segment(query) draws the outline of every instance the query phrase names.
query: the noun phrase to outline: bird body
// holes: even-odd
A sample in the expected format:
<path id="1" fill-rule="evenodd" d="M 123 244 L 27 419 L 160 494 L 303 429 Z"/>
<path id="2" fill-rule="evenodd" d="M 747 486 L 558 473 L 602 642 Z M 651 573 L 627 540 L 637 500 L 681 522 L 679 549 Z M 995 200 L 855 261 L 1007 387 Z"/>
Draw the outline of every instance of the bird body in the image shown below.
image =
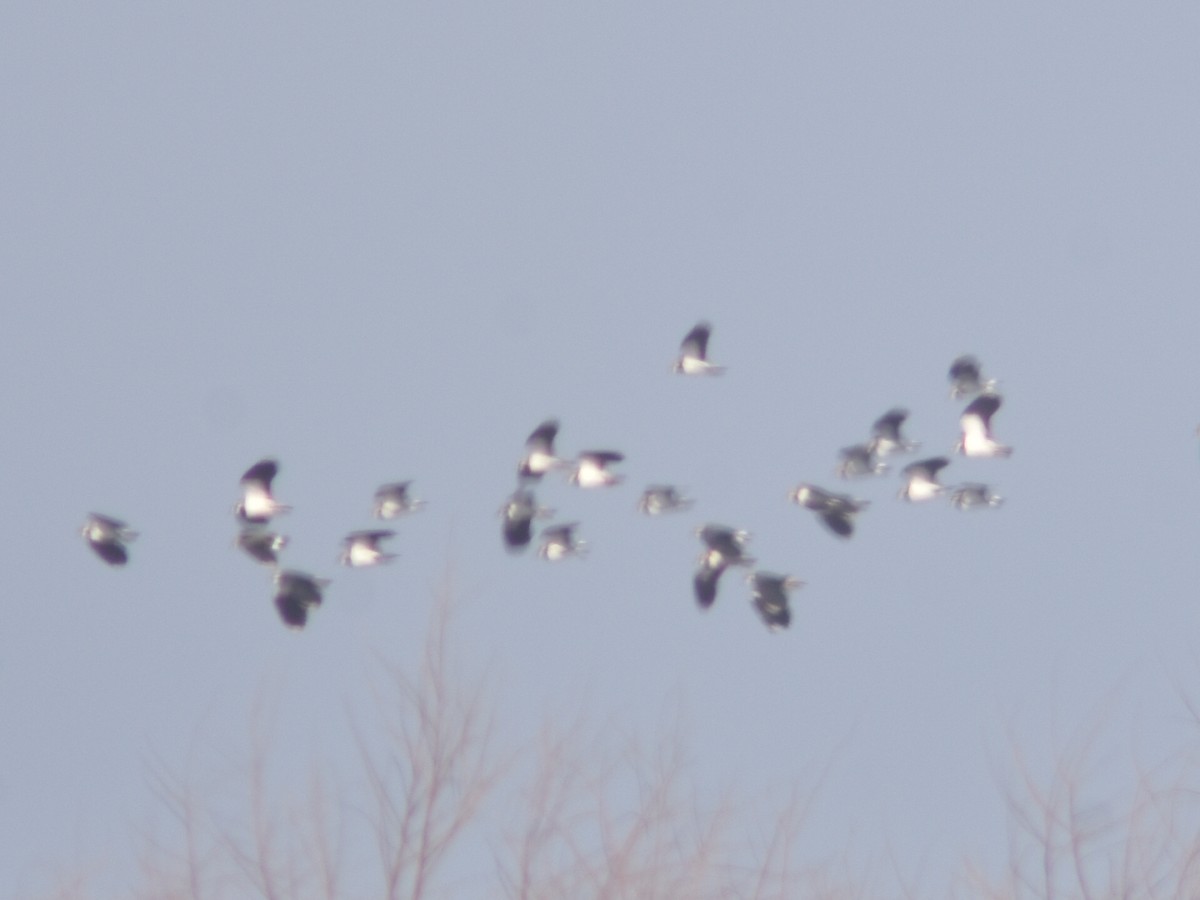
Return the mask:
<path id="1" fill-rule="evenodd" d="M 965 483 L 955 487 L 952 491 L 950 497 L 951 504 L 961 510 L 999 507 L 1003 502 L 1003 498 L 992 491 L 988 485 L 979 483 Z"/>
<path id="2" fill-rule="evenodd" d="M 676 487 L 667 485 L 651 485 L 645 489 L 638 502 L 638 509 L 647 515 L 656 516 L 664 513 L 682 511 L 691 507 L 694 501 L 690 498 L 685 497 Z"/>
<path id="3" fill-rule="evenodd" d="M 330 582 L 326 579 L 320 579 L 294 570 L 278 571 L 275 577 L 276 591 L 274 601 L 280 616 L 287 627 L 299 630 L 305 626 L 309 610 L 322 603 L 324 589 Z"/>
<path id="4" fill-rule="evenodd" d="M 689 331 L 681 343 L 679 355 L 675 361 L 673 371 L 678 374 L 691 375 L 719 375 L 725 371 L 725 367 L 716 365 L 707 360 L 707 347 L 711 332 L 711 326 L 705 322 L 700 322 Z"/>
<path id="5" fill-rule="evenodd" d="M 364 530 L 352 532 L 344 538 L 340 562 L 344 565 L 355 567 L 365 567 L 385 563 L 395 558 L 395 554 L 385 552 L 380 545 L 385 540 L 395 536 L 394 530 Z"/>
<path id="6" fill-rule="evenodd" d="M 624 477 L 607 470 L 609 465 L 623 460 L 625 455 L 614 451 L 585 451 L 579 455 L 569 479 L 570 483 L 586 488 L 609 487 L 620 483 Z"/>
<path id="7" fill-rule="evenodd" d="M 789 498 L 795 503 L 813 511 L 827 528 L 838 536 L 848 538 L 853 534 L 855 516 L 869 505 L 869 501 L 855 499 L 849 495 L 830 492 L 811 484 L 801 483 L 790 493 Z"/>
<path id="8" fill-rule="evenodd" d="M 951 364 L 948 375 L 951 385 L 950 395 L 952 399 L 958 399 L 993 389 L 996 383 L 994 379 L 983 379 L 979 360 L 972 355 L 963 355 L 956 358 Z"/>
<path id="9" fill-rule="evenodd" d="M 836 473 L 840 478 L 847 479 L 863 476 L 881 474 L 888 468 L 876 455 L 866 442 L 842 448 L 839 452 L 840 461 L 836 469 Z"/>
<path id="10" fill-rule="evenodd" d="M 558 421 L 552 418 L 544 421 L 536 427 L 526 440 L 526 453 L 519 464 L 518 471 L 519 478 L 538 481 L 550 470 L 563 467 L 568 464 L 554 453 L 554 443 L 559 427 Z"/>
<path id="11" fill-rule="evenodd" d="M 896 453 L 905 453 L 916 449 L 919 445 L 904 438 L 901 429 L 909 415 L 908 411 L 900 408 L 893 408 L 878 418 L 872 426 L 872 436 L 868 446 L 872 454 L 881 459 Z"/>
<path id="12" fill-rule="evenodd" d="M 274 566 L 278 564 L 278 554 L 286 545 L 288 539 L 284 536 L 260 527 L 251 525 L 242 528 L 235 542 L 237 546 L 254 559 L 261 563 Z"/>
<path id="13" fill-rule="evenodd" d="M 951 462 L 945 457 L 934 457 L 915 462 L 905 467 L 901 473 L 905 483 L 900 493 L 901 498 L 913 502 L 921 502 L 933 499 L 943 493 L 944 487 L 938 480 L 938 473 Z"/>
<path id="14" fill-rule="evenodd" d="M 545 528 L 542 533 L 542 541 L 538 551 L 540 557 L 549 561 L 558 561 L 571 556 L 583 556 L 585 543 L 575 537 L 575 530 L 578 526 L 579 522 L 571 522 Z"/>
<path id="15" fill-rule="evenodd" d="M 241 478 L 242 498 L 235 508 L 235 512 L 242 521 L 257 524 L 265 524 L 276 515 L 290 510 L 290 507 L 277 502 L 272 493 L 272 482 L 278 472 L 278 463 L 270 459 L 264 459 L 252 466 Z"/>
<path id="16" fill-rule="evenodd" d="M 532 541 L 532 524 L 534 519 L 552 514 L 550 510 L 538 506 L 534 493 L 526 488 L 519 488 L 508 499 L 500 512 L 503 519 L 502 533 L 506 548 L 511 552 L 520 552 Z"/>
<path id="17" fill-rule="evenodd" d="M 122 521 L 102 514 L 90 513 L 81 531 L 92 550 L 105 562 L 113 566 L 124 566 L 128 560 L 128 552 L 126 544 L 136 539 L 137 533 Z"/>
<path id="18" fill-rule="evenodd" d="M 410 481 L 401 481 L 382 485 L 374 494 L 374 514 L 376 518 L 387 520 L 396 518 L 404 514 L 417 511 L 425 505 L 425 501 L 412 497 L 409 491 Z"/>
<path id="19" fill-rule="evenodd" d="M 786 628 L 790 625 L 791 615 L 789 604 L 789 592 L 804 585 L 804 582 L 794 577 L 771 574 L 763 572 L 754 572 L 746 578 L 752 589 L 752 602 L 768 629 L 774 632 Z"/>
<path id="20" fill-rule="evenodd" d="M 966 408 L 960 417 L 961 437 L 956 447 L 957 452 L 969 457 L 1006 457 L 1011 455 L 1012 448 L 1001 444 L 994 439 L 991 427 L 991 418 L 1000 407 L 1002 400 L 1000 396 L 992 393 L 984 393 L 974 399 Z"/>

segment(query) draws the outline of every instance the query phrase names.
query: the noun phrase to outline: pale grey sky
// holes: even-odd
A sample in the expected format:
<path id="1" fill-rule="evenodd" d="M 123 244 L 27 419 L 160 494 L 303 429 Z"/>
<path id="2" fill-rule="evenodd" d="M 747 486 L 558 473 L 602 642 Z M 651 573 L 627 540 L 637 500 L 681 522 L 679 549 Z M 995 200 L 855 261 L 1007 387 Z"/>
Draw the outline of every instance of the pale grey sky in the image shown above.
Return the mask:
<path id="1" fill-rule="evenodd" d="M 1010 731 L 1047 772 L 1054 749 L 1103 716 L 1099 793 L 1122 790 L 1128 759 L 1156 760 L 1194 740 L 1176 691 L 1197 685 L 1195 339 L 1198 328 L 1197 10 L 1189 4 L 919 4 L 495 4 L 25 5 L 0 14 L 3 327 L 0 331 L 0 489 L 7 592 L 0 654 L 0 890 L 21 896 L 57 867 L 107 857 L 103 884 L 134 878 L 133 830 L 157 811 L 145 779 L 148 758 L 185 768 L 198 748 L 243 746 L 256 705 L 268 694 L 300 764 L 343 722 L 347 699 L 363 692 L 370 652 L 416 653 L 437 582 L 450 567 L 463 594 L 457 638 L 464 658 L 495 667 L 507 736 L 530 736 L 546 713 L 587 699 L 598 715 L 645 732 L 682 703 L 700 784 L 771 790 L 831 763 L 805 844 L 815 856 L 848 846 L 938 887 L 967 853 L 1002 864 L 1004 771 Z M 994 424 L 1012 459 L 954 461 L 945 480 L 989 480 L 1008 500 L 994 515 L 899 503 L 893 478 L 850 485 L 871 502 L 852 541 L 837 541 L 785 496 L 799 480 L 835 487 L 836 453 L 892 405 L 912 410 L 909 432 L 931 455 L 952 449 L 960 403 L 947 399 L 946 366 L 961 352 L 978 354 L 1006 397 Z M 555 566 L 503 552 L 497 516 L 527 432 L 549 415 L 561 418 L 560 449 L 622 449 L 629 483 L 608 493 L 547 484 L 541 498 L 581 525 L 591 556 Z M 238 476 L 262 455 L 279 457 L 288 564 L 335 580 L 304 634 L 285 632 L 272 609 L 269 575 L 231 548 Z M 767 634 L 735 577 L 703 616 L 690 597 L 696 526 L 708 520 L 749 528 L 762 567 L 802 577 L 790 632 Z M 395 565 L 364 573 L 335 566 L 340 535 L 367 525 L 375 486 L 412 477 L 429 510 L 400 524 Z M 91 509 L 125 518 L 141 532 L 126 570 L 107 570 L 76 533 Z M 720 380 L 670 376 L 679 340 L 702 317 L 715 323 L 710 355 L 730 369 Z M 699 501 L 687 515 L 648 521 L 633 512 L 638 489 L 661 480 L 683 484 Z"/>

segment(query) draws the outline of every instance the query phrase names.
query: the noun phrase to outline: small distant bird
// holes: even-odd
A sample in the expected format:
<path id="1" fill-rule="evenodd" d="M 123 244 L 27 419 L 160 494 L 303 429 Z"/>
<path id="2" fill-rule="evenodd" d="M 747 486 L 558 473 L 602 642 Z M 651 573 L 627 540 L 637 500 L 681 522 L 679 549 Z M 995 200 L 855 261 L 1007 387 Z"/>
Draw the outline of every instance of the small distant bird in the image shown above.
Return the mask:
<path id="1" fill-rule="evenodd" d="M 752 589 L 752 602 L 766 625 L 772 632 L 787 628 L 792 620 L 789 605 L 789 591 L 802 587 L 805 582 L 790 576 L 783 576 L 760 572 L 754 572 L 746 577 Z"/>
<path id="2" fill-rule="evenodd" d="M 380 545 L 383 541 L 395 536 L 395 532 L 391 530 L 362 530 L 349 533 L 343 540 L 343 549 L 339 559 L 341 564 L 353 567 L 363 567 L 376 565 L 388 562 L 397 556 L 383 551 Z"/>
<path id="3" fill-rule="evenodd" d="M 849 495 L 830 492 L 811 484 L 801 483 L 789 495 L 789 499 L 798 504 L 815 512 L 825 526 L 838 536 L 848 538 L 854 533 L 854 517 L 869 505 L 869 501 L 855 499 Z"/>
<path id="4" fill-rule="evenodd" d="M 292 570 L 276 572 L 275 578 L 276 590 L 274 601 L 278 611 L 284 623 L 290 628 L 301 629 L 305 626 L 310 608 L 319 606 L 322 602 L 322 593 L 330 580 L 318 578 Z"/>
<path id="5" fill-rule="evenodd" d="M 90 513 L 81 531 L 93 551 L 103 560 L 110 565 L 117 566 L 125 565 L 129 559 L 126 544 L 136 539 L 137 533 L 121 520 L 95 513 Z"/>
<path id="6" fill-rule="evenodd" d="M 614 451 L 585 451 L 579 455 L 569 479 L 570 483 L 586 488 L 605 487 L 619 484 L 624 478 L 609 471 L 607 466 L 624 460 L 624 455 Z"/>
<path id="7" fill-rule="evenodd" d="M 702 561 L 693 578 L 693 587 L 696 600 L 701 609 L 709 609 L 715 601 L 720 578 L 729 566 L 722 562 L 712 566 L 706 561 Z"/>
<path id="8" fill-rule="evenodd" d="M 519 465 L 518 474 L 521 479 L 540 480 L 545 473 L 553 469 L 565 467 L 568 463 L 555 455 L 554 443 L 559 427 L 558 421 L 552 418 L 544 421 L 528 436 L 526 443 L 526 452 Z"/>
<path id="9" fill-rule="evenodd" d="M 506 548 L 511 552 L 519 552 L 532 541 L 532 524 L 534 519 L 551 515 L 552 511 L 539 507 L 532 491 L 524 488 L 520 488 L 508 498 L 500 513 L 503 518 L 503 537 Z"/>
<path id="10" fill-rule="evenodd" d="M 412 480 L 385 484 L 374 493 L 374 516 L 379 519 L 388 520 L 396 518 L 404 514 L 416 511 L 425 506 L 426 501 L 412 497 L 409 491 Z"/>
<path id="11" fill-rule="evenodd" d="M 710 363 L 707 358 L 707 347 L 711 332 L 711 326 L 705 322 L 700 322 L 688 332 L 681 343 L 679 355 L 674 363 L 673 372 L 688 375 L 717 375 L 725 372 L 725 367 Z"/>
<path id="12" fill-rule="evenodd" d="M 708 609 L 715 601 L 721 575 L 731 566 L 750 566 L 756 561 L 745 553 L 745 548 L 750 538 L 749 532 L 712 524 L 708 524 L 696 530 L 696 534 L 705 545 L 705 549 L 700 558 L 700 564 L 693 578 L 693 588 L 698 605 L 703 609 Z"/>
<path id="13" fill-rule="evenodd" d="M 982 508 L 994 508 L 1000 506 L 1003 502 L 1003 498 L 992 491 L 988 485 L 979 483 L 965 483 L 955 487 L 952 491 L 950 497 L 951 504 L 961 510 L 966 510 Z"/>
<path id="14" fill-rule="evenodd" d="M 668 512 L 674 512 L 686 510 L 692 506 L 694 501 L 690 498 L 685 497 L 676 487 L 667 485 L 651 485 L 645 489 L 638 502 L 638 510 L 648 515 L 658 515 Z"/>
<path id="15" fill-rule="evenodd" d="M 242 528 L 235 542 L 237 546 L 258 562 L 273 566 L 278 564 L 278 554 L 286 545 L 288 539 L 284 536 L 260 527 L 248 526 Z"/>
<path id="16" fill-rule="evenodd" d="M 1012 453 L 1012 448 L 998 443 L 993 437 L 991 427 L 991 418 L 1000 407 L 1003 399 L 998 395 L 993 393 L 984 393 L 974 399 L 966 408 L 960 417 L 961 437 L 956 447 L 957 452 L 969 457 L 1009 457 Z"/>
<path id="17" fill-rule="evenodd" d="M 585 543 L 575 537 L 575 530 L 578 526 L 579 522 L 571 522 L 545 528 L 542 533 L 542 540 L 537 554 L 542 558 L 551 561 L 558 561 L 571 556 L 584 556 Z"/>
<path id="18" fill-rule="evenodd" d="M 992 389 L 996 383 L 994 379 L 983 379 L 979 361 L 972 355 L 962 355 L 955 359 L 951 364 L 948 375 L 951 386 L 950 395 L 952 399 L 958 399 Z"/>
<path id="19" fill-rule="evenodd" d="M 894 408 L 885 413 L 876 420 L 872 427 L 872 435 L 869 445 L 872 454 L 881 459 L 895 453 L 906 453 L 915 450 L 919 445 L 904 438 L 901 432 L 902 427 L 909 415 L 908 411 L 900 408 Z"/>
<path id="20" fill-rule="evenodd" d="M 278 463 L 271 459 L 263 459 L 247 470 L 241 479 L 242 499 L 235 508 L 236 515 L 243 521 L 258 524 L 266 524 L 275 515 L 289 511 L 290 507 L 277 502 L 271 492 L 271 484 L 278 472 Z"/>
<path id="21" fill-rule="evenodd" d="M 701 563 L 711 569 L 729 566 L 748 566 L 753 564 L 755 560 L 745 554 L 745 548 L 750 538 L 749 532 L 712 524 L 707 524 L 695 532 L 707 548 L 701 557 Z"/>
<path id="22" fill-rule="evenodd" d="M 861 443 L 843 448 L 839 452 L 839 462 L 835 472 L 839 478 L 848 479 L 863 476 L 880 474 L 886 470 L 887 466 L 878 459 L 869 444 Z"/>
<path id="23" fill-rule="evenodd" d="M 898 495 L 903 499 L 914 502 L 926 501 L 935 498 L 944 491 L 944 486 L 938 480 L 938 473 L 951 462 L 947 457 L 934 457 L 915 462 L 905 467 L 900 473 L 906 482 Z"/>

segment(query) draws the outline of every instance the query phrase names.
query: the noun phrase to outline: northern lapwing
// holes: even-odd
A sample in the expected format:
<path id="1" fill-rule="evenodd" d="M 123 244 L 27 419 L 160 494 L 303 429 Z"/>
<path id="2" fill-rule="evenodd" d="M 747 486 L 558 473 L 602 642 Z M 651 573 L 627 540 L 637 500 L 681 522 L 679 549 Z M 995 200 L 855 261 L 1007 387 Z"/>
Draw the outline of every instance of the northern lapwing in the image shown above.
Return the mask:
<path id="1" fill-rule="evenodd" d="M 385 484 L 378 488 L 374 496 L 374 517 L 384 520 L 390 520 L 405 514 L 417 511 L 426 505 L 425 500 L 415 498 L 410 494 L 409 487 L 413 481 L 404 481 Z"/>
<path id="2" fill-rule="evenodd" d="M 971 355 L 963 355 L 956 358 L 951 364 L 948 374 L 948 378 L 951 384 L 950 395 L 952 399 L 959 399 L 992 389 L 996 383 L 994 379 L 983 379 L 979 360 Z"/>
<path id="3" fill-rule="evenodd" d="M 950 495 L 950 501 L 952 505 L 961 510 L 999 507 L 1003 502 L 1003 498 L 992 490 L 988 485 L 980 483 L 964 483 L 953 488 Z"/>
<path id="4" fill-rule="evenodd" d="M 913 502 L 920 502 L 934 499 L 944 491 L 945 487 L 938 480 L 938 473 L 951 462 L 947 457 L 934 457 L 917 461 L 905 467 L 901 473 L 904 483 L 899 495 L 903 499 Z"/>
<path id="5" fill-rule="evenodd" d="M 128 552 L 126 544 L 136 539 L 137 533 L 122 521 L 102 514 L 90 513 L 81 531 L 91 548 L 103 561 L 113 566 L 124 566 L 128 560 Z"/>
<path id="6" fill-rule="evenodd" d="M 901 432 L 902 427 L 909 415 L 908 411 L 900 408 L 893 408 L 882 415 L 874 422 L 869 447 L 873 455 L 881 459 L 896 453 L 906 453 L 914 450 L 920 445 L 906 439 Z"/>
<path id="7" fill-rule="evenodd" d="M 276 593 L 274 599 L 277 610 L 285 625 L 294 629 L 302 629 L 306 623 L 309 609 L 319 606 L 322 602 L 322 592 L 330 582 L 326 579 L 317 578 L 294 570 L 278 571 L 275 576 Z"/>
<path id="8" fill-rule="evenodd" d="M 395 536 L 395 531 L 384 529 L 382 530 L 363 530 L 351 532 L 343 540 L 343 548 L 339 560 L 343 565 L 354 567 L 363 567 L 376 565 L 388 562 L 396 557 L 396 554 L 385 552 L 380 545 L 383 541 Z"/>
<path id="9" fill-rule="evenodd" d="M 830 492 L 811 484 L 802 483 L 790 492 L 788 499 L 814 512 L 825 526 L 836 535 L 847 538 L 853 534 L 855 523 L 855 516 L 869 505 L 869 501 L 855 499 L 849 495 Z"/>
<path id="10" fill-rule="evenodd" d="M 271 459 L 264 459 L 249 468 L 241 478 L 242 498 L 235 508 L 235 513 L 241 521 L 258 524 L 265 524 L 278 514 L 289 511 L 290 507 L 277 502 L 272 494 L 272 482 L 278 472 L 278 463 Z"/>
<path id="11" fill-rule="evenodd" d="M 520 478 L 535 481 L 540 480 L 544 474 L 552 470 L 565 467 L 569 464 L 557 456 L 554 450 L 554 443 L 559 427 L 557 419 L 550 418 L 544 421 L 528 436 L 526 443 L 526 452 L 519 465 L 518 474 Z"/>
<path id="12" fill-rule="evenodd" d="M 674 363 L 673 369 L 674 373 L 689 375 L 717 375 L 725 372 L 725 367 L 716 365 L 707 360 L 707 347 L 711 332 L 711 326 L 705 322 L 700 322 L 689 331 L 681 343 L 679 355 Z"/>
<path id="13" fill-rule="evenodd" d="M 752 589 L 752 601 L 761 618 L 770 631 L 774 632 L 788 627 L 791 620 L 791 613 L 789 605 L 789 592 L 803 586 L 804 582 L 792 576 L 784 576 L 755 571 L 746 577 Z"/>
<path id="14" fill-rule="evenodd" d="M 705 610 L 711 607 L 715 601 L 721 575 L 726 571 L 728 565 L 722 562 L 715 565 L 711 565 L 703 559 L 693 577 L 693 588 L 696 601 L 700 608 Z"/>
<path id="15" fill-rule="evenodd" d="M 1009 457 L 1012 453 L 1012 448 L 999 443 L 994 439 L 991 428 L 991 419 L 1002 403 L 1001 397 L 993 393 L 983 393 L 972 401 L 963 412 L 960 418 L 961 437 L 956 447 L 957 452 L 969 457 Z"/>
<path id="16" fill-rule="evenodd" d="M 500 511 L 503 520 L 502 531 L 505 546 L 511 552 L 520 552 L 532 541 L 532 523 L 535 518 L 543 518 L 552 514 L 550 510 L 538 506 L 535 496 L 531 490 L 519 487 L 508 499 Z"/>
<path id="17" fill-rule="evenodd" d="M 558 561 L 571 556 L 582 557 L 585 551 L 585 542 L 575 537 L 575 531 L 578 527 L 579 522 L 571 522 L 547 527 L 542 531 L 541 542 L 538 552 L 539 557 L 551 561 Z"/>
<path id="18" fill-rule="evenodd" d="M 723 566 L 748 566 L 753 564 L 755 560 L 745 554 L 745 549 L 750 537 L 749 532 L 712 524 L 708 524 L 696 530 L 697 535 L 704 544 L 706 548 L 701 557 L 701 563 L 713 569 Z"/>
<path id="19" fill-rule="evenodd" d="M 608 466 L 623 460 L 625 455 L 614 451 L 586 451 L 579 454 L 569 478 L 569 482 L 583 488 L 607 487 L 617 485 L 623 480 L 622 476 L 609 471 Z"/>
<path id="20" fill-rule="evenodd" d="M 637 508 L 644 514 L 654 516 L 669 512 L 683 511 L 691 507 L 694 501 L 690 498 L 684 496 L 678 488 L 668 485 L 651 485 L 644 490 L 638 502 Z"/>
<path id="21" fill-rule="evenodd" d="M 861 443 L 843 448 L 839 451 L 839 462 L 835 471 L 839 478 L 848 479 L 864 476 L 882 474 L 888 467 L 876 457 L 869 444 Z"/>
<path id="22" fill-rule="evenodd" d="M 287 537 L 258 526 L 249 525 L 242 528 L 235 542 L 236 546 L 257 561 L 266 565 L 274 566 L 278 564 L 278 554 L 287 544 Z"/>

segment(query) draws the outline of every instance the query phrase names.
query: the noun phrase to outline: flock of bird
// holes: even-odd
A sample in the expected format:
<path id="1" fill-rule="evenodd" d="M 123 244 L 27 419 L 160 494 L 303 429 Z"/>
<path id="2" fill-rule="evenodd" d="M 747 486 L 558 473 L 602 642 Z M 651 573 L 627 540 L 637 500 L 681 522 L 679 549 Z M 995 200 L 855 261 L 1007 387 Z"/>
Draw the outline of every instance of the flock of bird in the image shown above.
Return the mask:
<path id="1" fill-rule="evenodd" d="M 271 486 L 280 469 L 276 460 L 264 459 L 251 466 L 240 479 L 241 498 L 233 509 L 239 528 L 235 544 L 255 561 L 274 568 L 274 602 L 283 623 L 292 629 L 303 629 L 311 609 L 320 605 L 329 580 L 281 567 L 279 555 L 288 539 L 269 527 L 275 517 L 291 509 L 275 499 Z M 622 453 L 610 450 L 586 450 L 567 460 L 554 451 L 560 423 L 550 418 L 532 430 L 517 468 L 517 487 L 501 508 L 503 545 L 512 553 L 523 552 L 533 541 L 535 520 L 552 517 L 554 512 L 539 505 L 532 487 L 554 472 L 565 473 L 568 483 L 586 489 L 614 487 L 624 479 L 611 468 L 625 460 Z M 753 605 L 770 631 L 787 628 L 791 620 L 789 593 L 805 583 L 794 577 L 752 569 L 757 560 L 747 554 L 749 532 L 710 523 L 695 530 L 704 547 L 692 583 L 699 608 L 708 609 L 715 601 L 721 576 L 732 566 L 751 569 L 747 577 Z M 952 399 L 972 398 L 960 416 L 960 437 L 954 451 L 969 457 L 1008 457 L 1013 450 L 994 439 L 990 421 L 1002 404 L 994 380 L 984 378 L 978 361 L 969 355 L 954 359 L 949 371 Z M 909 412 L 896 407 L 876 419 L 867 440 L 841 449 L 835 474 L 844 480 L 884 475 L 893 456 L 914 453 L 920 447 L 901 434 Z M 951 461 L 944 455 L 914 461 L 901 469 L 900 499 L 923 503 L 944 496 L 959 510 L 995 508 L 1003 501 L 986 483 L 943 484 L 938 477 Z M 803 482 L 789 493 L 790 500 L 814 513 L 828 530 L 842 539 L 853 536 L 856 517 L 870 502 Z M 81 532 L 95 553 L 112 567 L 126 565 L 136 532 L 115 517 L 92 513 Z M 340 563 L 352 567 L 374 566 L 394 559 L 381 545 L 396 534 L 389 528 L 352 531 L 343 539 Z M 711 326 L 701 321 L 685 335 L 672 371 L 688 376 L 718 376 L 726 370 L 707 359 Z M 551 562 L 586 554 L 586 545 L 577 535 L 578 521 L 548 524 L 541 529 L 538 556 Z M 411 480 L 382 485 L 374 494 L 374 517 L 388 521 L 421 509 L 426 502 L 410 495 Z M 688 510 L 694 501 L 673 485 L 648 485 L 636 505 L 643 514 L 655 516 Z"/>

